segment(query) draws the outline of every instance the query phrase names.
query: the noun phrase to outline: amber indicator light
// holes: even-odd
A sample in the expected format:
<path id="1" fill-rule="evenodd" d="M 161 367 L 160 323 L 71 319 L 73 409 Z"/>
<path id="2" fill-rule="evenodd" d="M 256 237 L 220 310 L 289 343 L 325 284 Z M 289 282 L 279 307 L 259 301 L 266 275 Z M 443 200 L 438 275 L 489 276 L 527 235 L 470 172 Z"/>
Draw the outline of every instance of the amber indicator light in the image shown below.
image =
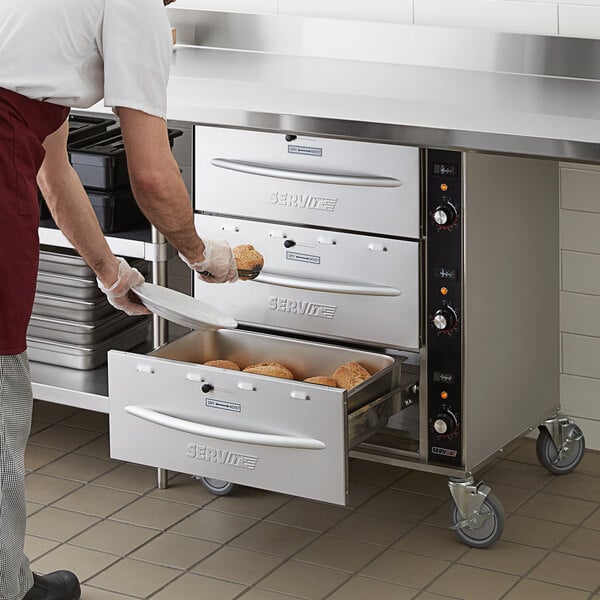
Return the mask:
<path id="1" fill-rule="evenodd" d="M 448 189 L 448 184 L 444 183 L 443 182 L 440 186 L 440 188 L 442 192 L 446 192 Z"/>
<path id="2" fill-rule="evenodd" d="M 448 393 L 446 391 L 442 391 L 440 395 L 443 400 L 446 400 L 448 397 Z"/>
<path id="3" fill-rule="evenodd" d="M 445 296 L 446 295 L 448 294 L 448 289 L 445 287 L 441 287 L 440 289 L 440 293 Z"/>

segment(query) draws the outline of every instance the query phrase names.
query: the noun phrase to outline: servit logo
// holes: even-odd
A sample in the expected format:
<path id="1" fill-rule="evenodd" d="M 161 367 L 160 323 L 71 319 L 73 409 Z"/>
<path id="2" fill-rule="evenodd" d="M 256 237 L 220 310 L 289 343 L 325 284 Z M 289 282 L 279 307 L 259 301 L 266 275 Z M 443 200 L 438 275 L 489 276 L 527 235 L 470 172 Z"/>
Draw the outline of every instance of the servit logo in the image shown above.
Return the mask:
<path id="1" fill-rule="evenodd" d="M 189 443 L 186 448 L 186 456 L 191 459 L 199 460 L 251 470 L 255 470 L 258 462 L 258 457 L 219 449 L 206 446 L 198 445 L 193 443 Z"/>
<path id="2" fill-rule="evenodd" d="M 337 306 L 333 305 L 328 305 L 282 297 L 272 296 L 268 298 L 267 307 L 270 310 L 284 312 L 303 316 L 332 319 L 336 316 Z"/>
<path id="3" fill-rule="evenodd" d="M 315 196 L 311 194 L 296 193 L 277 191 L 270 192 L 270 203 L 274 205 L 285 206 L 293 208 L 298 208 L 315 210 L 332 212 L 336 209 L 338 202 L 338 198 L 330 198 Z"/>

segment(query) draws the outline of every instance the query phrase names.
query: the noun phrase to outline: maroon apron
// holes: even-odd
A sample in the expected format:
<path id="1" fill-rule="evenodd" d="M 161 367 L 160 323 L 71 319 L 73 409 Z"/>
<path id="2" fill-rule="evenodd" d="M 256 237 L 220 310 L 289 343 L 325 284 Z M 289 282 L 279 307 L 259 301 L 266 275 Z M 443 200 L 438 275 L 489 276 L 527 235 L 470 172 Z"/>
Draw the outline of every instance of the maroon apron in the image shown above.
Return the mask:
<path id="1" fill-rule="evenodd" d="M 39 241 L 38 237 L 39 207 L 36 178 L 45 154 L 42 144 L 46 137 L 58 129 L 68 116 L 70 109 L 49 103 L 29 99 L 19 94 L 0 88 L 0 355 L 21 354 L 26 348 L 26 331 L 30 317 L 34 298 L 39 260 Z"/>

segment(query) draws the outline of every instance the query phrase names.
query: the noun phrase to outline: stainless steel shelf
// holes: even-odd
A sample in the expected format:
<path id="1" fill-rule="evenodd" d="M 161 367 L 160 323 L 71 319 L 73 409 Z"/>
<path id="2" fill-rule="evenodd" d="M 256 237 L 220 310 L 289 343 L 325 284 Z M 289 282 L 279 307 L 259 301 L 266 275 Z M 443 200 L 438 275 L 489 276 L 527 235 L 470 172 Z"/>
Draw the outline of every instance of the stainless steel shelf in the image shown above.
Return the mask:
<path id="1" fill-rule="evenodd" d="M 112 252 L 117 255 L 133 258 L 139 258 L 151 261 L 164 262 L 169 258 L 168 245 L 164 243 L 153 243 L 150 224 L 136 229 L 107 235 L 106 239 Z M 70 248 L 74 247 L 55 225 L 52 219 L 45 219 L 40 221 L 39 234 L 41 244 Z"/>

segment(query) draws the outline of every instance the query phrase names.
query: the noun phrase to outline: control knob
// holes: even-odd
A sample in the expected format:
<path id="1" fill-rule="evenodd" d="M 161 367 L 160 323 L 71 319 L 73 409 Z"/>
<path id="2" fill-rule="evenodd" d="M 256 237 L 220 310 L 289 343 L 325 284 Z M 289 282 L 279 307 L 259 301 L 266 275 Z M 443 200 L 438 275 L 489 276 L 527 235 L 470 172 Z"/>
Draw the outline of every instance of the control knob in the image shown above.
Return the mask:
<path id="1" fill-rule="evenodd" d="M 433 427 L 437 434 L 442 435 L 448 435 L 452 434 L 455 430 L 457 426 L 457 422 L 455 416 L 449 412 L 445 412 L 437 416 L 433 423 Z"/>
<path id="2" fill-rule="evenodd" d="M 444 204 L 439 206 L 434 210 L 433 215 L 432 214 L 434 223 L 440 227 L 450 227 L 456 222 L 457 218 L 457 213 L 455 208 L 450 204 Z"/>
<path id="3" fill-rule="evenodd" d="M 449 331 L 455 326 L 457 319 L 456 315 L 453 310 L 446 306 L 445 308 L 438 310 L 433 317 L 433 324 L 436 329 L 440 331 Z"/>

